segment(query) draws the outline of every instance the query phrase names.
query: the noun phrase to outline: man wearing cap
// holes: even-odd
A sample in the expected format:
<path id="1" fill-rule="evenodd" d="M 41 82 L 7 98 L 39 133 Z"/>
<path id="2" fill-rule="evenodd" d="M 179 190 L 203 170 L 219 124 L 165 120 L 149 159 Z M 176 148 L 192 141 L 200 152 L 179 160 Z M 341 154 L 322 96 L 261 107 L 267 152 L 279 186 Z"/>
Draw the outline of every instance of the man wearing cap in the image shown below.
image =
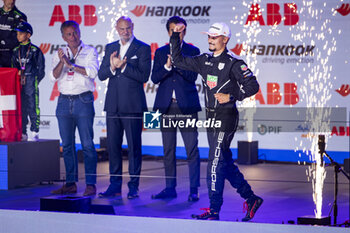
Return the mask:
<path id="1" fill-rule="evenodd" d="M 11 67 L 11 59 L 13 50 L 19 43 L 17 39 L 17 35 L 15 29 L 20 22 L 28 21 L 26 15 L 17 9 L 15 5 L 15 0 L 3 0 L 3 6 L 0 10 L 0 67 Z"/>
<path id="2" fill-rule="evenodd" d="M 243 61 L 239 59 L 227 50 L 226 46 L 231 36 L 230 28 L 224 23 L 214 23 L 207 32 L 210 53 L 205 53 L 195 57 L 186 57 L 182 55 L 181 51 L 179 35 L 184 28 L 184 24 L 178 24 L 175 28 L 170 40 L 174 65 L 180 68 L 190 70 L 197 72 L 202 76 L 202 80 L 205 91 L 205 100 L 207 119 L 214 119 L 221 122 L 220 127 L 207 129 L 207 133 L 209 145 L 209 150 L 207 174 L 207 180 L 210 202 L 210 208 L 206 208 L 204 213 L 199 215 L 192 215 L 193 218 L 200 219 L 219 220 L 219 212 L 223 203 L 223 191 L 226 178 L 230 183 L 245 200 L 247 214 L 241 221 L 248 221 L 252 219 L 255 213 L 262 203 L 263 199 L 255 195 L 240 171 L 233 161 L 230 146 L 232 140 L 238 124 L 238 113 L 235 102 L 240 101 L 257 93 L 259 89 L 259 85 L 255 77 L 252 72 Z"/>
<path id="3" fill-rule="evenodd" d="M 21 94 L 22 116 L 22 141 L 26 141 L 28 139 L 27 132 L 28 116 L 30 119 L 31 124 L 30 129 L 32 134 L 29 140 L 36 141 L 39 139 L 39 134 L 38 136 L 40 121 L 39 96 L 39 90 L 38 85 L 45 75 L 45 61 L 44 56 L 40 49 L 36 45 L 32 44 L 30 38 L 33 34 L 33 30 L 30 24 L 21 21 L 15 30 L 17 31 L 17 38 L 20 43 L 20 45 L 13 50 L 12 59 L 12 67 L 19 69 L 19 74 L 21 78 Z"/>

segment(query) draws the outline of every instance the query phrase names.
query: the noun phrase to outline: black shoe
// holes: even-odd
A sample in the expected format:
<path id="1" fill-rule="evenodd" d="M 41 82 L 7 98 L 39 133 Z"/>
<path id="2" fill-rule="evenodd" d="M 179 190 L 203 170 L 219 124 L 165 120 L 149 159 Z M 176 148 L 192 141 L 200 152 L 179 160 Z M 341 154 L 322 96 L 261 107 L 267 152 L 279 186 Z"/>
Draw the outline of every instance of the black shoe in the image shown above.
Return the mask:
<path id="1" fill-rule="evenodd" d="M 127 193 L 127 198 L 130 199 L 134 199 L 139 197 L 138 191 L 136 190 L 130 190 L 128 194 Z"/>
<path id="2" fill-rule="evenodd" d="M 193 193 L 195 194 L 190 194 L 188 197 L 188 202 L 197 202 L 199 199 L 199 194 L 197 193 Z"/>
<path id="3" fill-rule="evenodd" d="M 177 194 L 175 189 L 171 189 L 167 188 L 161 191 L 161 192 L 157 194 L 154 194 L 150 197 L 153 199 L 159 199 L 176 198 L 177 196 Z"/>
<path id="4" fill-rule="evenodd" d="M 117 197 L 121 197 L 121 191 L 119 189 L 111 188 L 111 186 L 109 186 L 107 190 L 105 192 L 101 192 L 97 195 L 102 198 Z"/>
<path id="5" fill-rule="evenodd" d="M 214 211 L 213 209 L 207 208 L 202 208 L 199 210 L 204 210 L 205 212 L 199 215 L 192 214 L 192 216 L 191 217 L 196 219 L 207 220 L 219 220 L 219 213 Z"/>
<path id="6" fill-rule="evenodd" d="M 254 216 L 256 212 L 263 202 L 263 199 L 255 195 L 251 196 L 253 197 L 248 198 L 244 204 L 243 209 L 244 207 L 244 211 L 247 211 L 246 216 L 241 220 L 244 222 L 251 220 Z"/>

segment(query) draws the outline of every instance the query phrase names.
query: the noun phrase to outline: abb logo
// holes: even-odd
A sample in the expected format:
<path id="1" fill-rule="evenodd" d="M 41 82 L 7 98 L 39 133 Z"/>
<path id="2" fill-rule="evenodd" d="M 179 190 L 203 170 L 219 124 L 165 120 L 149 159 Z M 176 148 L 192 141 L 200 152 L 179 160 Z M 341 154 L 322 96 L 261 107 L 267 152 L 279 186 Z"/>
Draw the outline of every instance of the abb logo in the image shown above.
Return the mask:
<path id="1" fill-rule="evenodd" d="M 341 96 L 345 97 L 349 95 L 350 93 L 350 88 L 349 84 L 343 84 L 340 88 L 335 91 L 338 92 Z"/>
<path id="2" fill-rule="evenodd" d="M 282 99 L 282 94 L 280 91 L 280 85 L 277 83 L 267 83 L 267 95 L 266 100 L 267 98 L 267 103 L 266 103 L 260 88 L 259 92 L 255 95 L 256 102 L 257 100 L 262 105 L 266 104 L 271 105 L 276 105 L 281 103 Z M 284 95 L 283 93 L 284 99 L 284 105 L 294 105 L 298 103 L 299 101 L 299 96 L 297 92 L 297 85 L 294 83 L 284 83 Z"/>
<path id="3" fill-rule="evenodd" d="M 267 15 L 266 17 L 267 21 L 266 25 L 261 11 L 260 5 L 258 4 L 252 4 L 249 12 L 247 20 L 245 24 L 248 25 L 252 22 L 257 21 L 262 26 L 267 25 L 271 26 L 275 25 L 279 25 L 282 21 L 282 16 L 280 12 L 280 8 L 279 4 L 275 3 L 268 3 L 266 7 Z M 297 12 L 297 5 L 294 3 L 285 3 L 284 6 L 284 15 L 283 17 L 285 26 L 290 26 L 295 25 L 297 24 L 299 20 L 299 16 Z"/>
<path id="4" fill-rule="evenodd" d="M 96 25 L 97 22 L 96 7 L 92 5 L 84 5 L 84 25 L 87 26 L 92 26 Z M 83 18 L 80 12 L 81 11 L 80 6 L 76 5 L 69 5 L 68 8 L 68 20 L 73 20 L 77 22 L 78 24 L 82 24 Z M 49 24 L 49 26 L 53 26 L 57 22 L 63 23 L 66 19 L 61 6 L 59 5 L 55 5 L 54 8 Z"/>
<path id="5" fill-rule="evenodd" d="M 345 16 L 349 14 L 350 12 L 350 5 L 349 3 L 345 4 L 343 3 L 340 8 L 336 9 L 338 13 L 339 13 L 343 16 Z"/>
<path id="6" fill-rule="evenodd" d="M 350 136 L 350 131 L 349 126 L 339 126 L 339 130 L 336 126 L 333 126 L 331 134 L 331 136 Z"/>

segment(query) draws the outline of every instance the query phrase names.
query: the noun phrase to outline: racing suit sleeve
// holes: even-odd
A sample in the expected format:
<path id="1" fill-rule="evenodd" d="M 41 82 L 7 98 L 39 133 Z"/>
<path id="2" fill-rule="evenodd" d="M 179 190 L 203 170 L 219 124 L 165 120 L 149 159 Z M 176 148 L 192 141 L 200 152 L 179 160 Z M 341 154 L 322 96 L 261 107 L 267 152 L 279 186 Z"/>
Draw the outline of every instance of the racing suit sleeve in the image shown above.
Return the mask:
<path id="1" fill-rule="evenodd" d="M 238 91 L 235 92 L 234 95 L 235 98 L 240 101 L 255 94 L 259 91 L 259 85 L 256 79 L 256 78 L 252 72 L 247 66 L 244 61 L 240 60 L 238 60 L 232 65 L 230 73 L 230 77 L 232 81 L 236 82 L 239 87 Z"/>
<path id="2" fill-rule="evenodd" d="M 170 50 L 173 62 L 173 64 L 177 67 L 181 69 L 193 71 L 197 73 L 200 73 L 200 57 L 202 56 L 194 56 L 192 57 L 183 55 L 181 50 L 179 32 L 173 32 L 171 37 L 170 38 Z"/>
<path id="3" fill-rule="evenodd" d="M 15 49 L 12 54 L 11 61 L 11 67 L 14 68 L 18 68 L 16 69 L 20 70 L 20 66 L 17 60 L 17 50 L 15 53 Z"/>
<path id="4" fill-rule="evenodd" d="M 37 53 L 35 57 L 36 58 L 36 62 L 38 73 L 37 75 L 38 83 L 44 78 L 45 74 L 45 59 L 43 54 L 41 50 L 39 49 L 37 49 Z"/>
<path id="5" fill-rule="evenodd" d="M 198 74 L 194 72 L 186 70 L 182 70 L 182 69 L 175 68 L 174 70 L 178 73 L 186 80 L 189 82 L 195 82 L 197 78 Z M 198 56 L 200 53 L 199 49 L 196 49 L 194 53 L 193 52 L 193 56 Z"/>

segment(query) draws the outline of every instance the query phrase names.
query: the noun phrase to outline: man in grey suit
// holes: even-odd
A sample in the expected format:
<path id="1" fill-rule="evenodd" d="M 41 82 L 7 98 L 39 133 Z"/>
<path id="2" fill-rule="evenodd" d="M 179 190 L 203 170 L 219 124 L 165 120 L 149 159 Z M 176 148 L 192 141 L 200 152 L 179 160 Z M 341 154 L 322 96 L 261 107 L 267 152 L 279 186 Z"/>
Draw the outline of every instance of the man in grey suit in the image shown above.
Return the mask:
<path id="1" fill-rule="evenodd" d="M 100 81 L 109 80 L 104 109 L 107 113 L 106 121 L 107 123 L 107 144 L 110 164 L 110 185 L 106 191 L 99 193 L 99 197 L 112 197 L 121 196 L 122 176 L 122 143 L 124 130 L 126 135 L 128 146 L 129 169 L 130 179 L 128 183 L 129 190 L 128 199 L 133 199 L 138 197 L 139 178 L 141 170 L 141 163 L 142 159 L 141 148 L 142 117 L 143 111 L 147 110 L 146 100 L 143 85 L 148 81 L 151 68 L 151 51 L 150 46 L 135 38 L 133 32 L 133 21 L 128 17 L 122 16 L 117 20 L 116 27 L 120 40 L 106 45 L 105 53 L 98 75 Z"/>

